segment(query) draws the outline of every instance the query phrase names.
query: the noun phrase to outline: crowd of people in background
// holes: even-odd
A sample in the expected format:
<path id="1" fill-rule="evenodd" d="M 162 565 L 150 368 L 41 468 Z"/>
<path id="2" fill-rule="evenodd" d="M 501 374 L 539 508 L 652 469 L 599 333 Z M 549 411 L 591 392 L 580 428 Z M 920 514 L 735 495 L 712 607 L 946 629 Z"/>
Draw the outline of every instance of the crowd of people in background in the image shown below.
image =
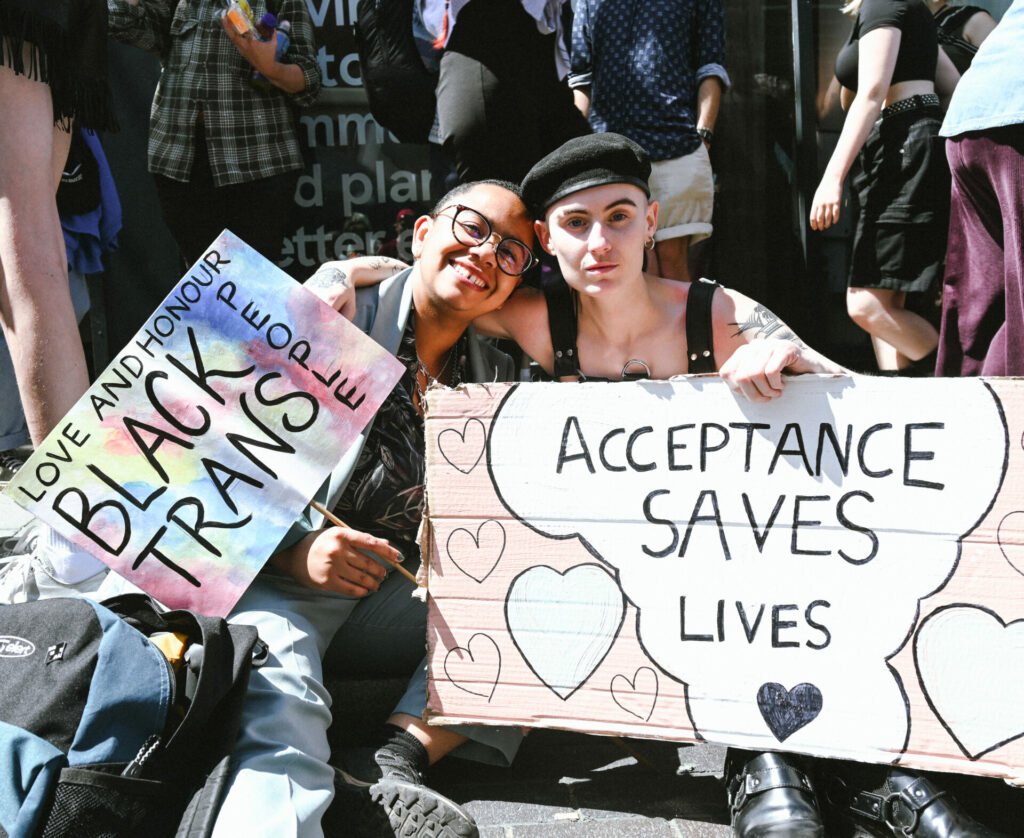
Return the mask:
<path id="1" fill-rule="evenodd" d="M 435 121 L 428 140 L 446 154 L 456 183 L 426 215 L 400 208 L 387 239 L 369 255 L 369 218 L 356 212 L 336 234 L 351 244 L 310 279 L 310 289 L 341 309 L 364 284 L 358 325 L 401 359 L 406 373 L 352 453 L 321 489 L 321 499 L 356 527 L 342 530 L 309 513 L 280 545 L 268 545 L 268 564 L 230 618 L 258 626 L 272 662 L 253 674 L 234 770 L 215 835 L 395 835 L 414 811 L 423 834 L 477 835 L 471 815 L 423 783 L 428 766 L 453 750 L 502 764 L 512 761 L 522 734 L 518 729 L 427 727 L 423 665 L 409 666 L 410 688 L 367 750 L 330 755 L 322 657 L 370 612 L 415 630 L 389 651 L 412 661 L 426 627 L 424 610 L 388 562 L 417 566 L 423 480 L 423 396 L 429 386 L 521 377 L 519 366 L 500 350 L 516 344 L 551 380 L 616 380 L 718 371 L 740 397 L 763 402 L 782 394 L 785 374 L 849 372 L 808 347 L 763 305 L 704 278 L 700 243 L 712 235 L 716 183 L 709 154 L 730 78 L 722 0 L 414 0 L 408 26 L 437 81 Z M 256 0 L 251 9 L 287 23 L 288 48 L 235 21 L 216 0 L 0 0 L 0 320 L 12 360 L 0 390 L 17 385 L 26 428 L 0 428 L 5 481 L 20 467 L 12 448 L 39 445 L 89 385 L 68 276 L 81 258 L 62 234 L 57 189 L 75 136 L 106 171 L 93 132 L 115 129 L 106 75 L 107 37 L 156 54 L 163 68 L 151 108 L 148 159 L 162 213 L 186 266 L 193 263 L 225 226 L 270 259 L 277 257 L 303 162 L 294 111 L 316 102 L 322 83 L 306 0 Z M 820 232 L 839 221 L 848 179 L 856 215 L 847 294 L 848 315 L 871 339 L 878 373 L 893 375 L 1024 375 L 1024 61 L 1024 0 L 1014 0 L 998 22 L 986 9 L 931 0 L 850 0 L 851 31 L 834 64 L 846 120 L 810 204 L 810 226 Z M 738 838 L 772 835 L 819 838 L 825 830 L 813 764 L 783 755 L 732 752 L 726 767 L 730 811 Z M 915 838 L 998 837 L 968 816 L 929 777 L 897 769 L 866 771 L 856 766 L 841 773 L 845 787 L 891 801 L 884 817 L 862 827 Z M 101 564 L 48 527 L 34 523 L 27 561 L 0 563 L 0 591 L 9 602 L 41 594 L 26 581 L 41 570 L 56 587 L 116 590 Z M 103 250 L 115 246 L 109 174 L 89 209 Z M 941 321 L 935 324 L 909 303 L 942 292 Z M 21 554 L 30 542 L 23 533 L 8 553 Z"/>

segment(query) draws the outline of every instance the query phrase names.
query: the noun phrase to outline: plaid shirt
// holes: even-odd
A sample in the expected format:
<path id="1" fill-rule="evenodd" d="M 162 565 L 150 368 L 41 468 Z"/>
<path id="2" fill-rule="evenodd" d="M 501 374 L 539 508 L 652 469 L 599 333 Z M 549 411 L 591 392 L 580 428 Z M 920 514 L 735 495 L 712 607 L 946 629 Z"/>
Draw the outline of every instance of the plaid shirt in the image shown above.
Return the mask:
<path id="1" fill-rule="evenodd" d="M 108 0 L 110 37 L 159 55 L 163 68 L 151 108 L 148 151 L 149 171 L 179 181 L 189 181 L 194 155 L 194 132 L 204 130 L 214 182 L 218 186 L 248 182 L 304 168 L 291 107 L 313 104 L 322 84 L 314 43 L 313 26 L 305 0 L 282 0 L 276 16 L 291 23 L 291 43 L 284 60 L 302 68 L 306 88 L 292 95 L 275 87 L 267 92 L 249 85 L 253 67 L 244 59 L 223 30 L 220 16 L 224 6 L 212 0 L 140 0 L 136 6 L 122 0 Z M 266 9 L 265 0 L 254 0 L 250 4 L 257 21 Z"/>

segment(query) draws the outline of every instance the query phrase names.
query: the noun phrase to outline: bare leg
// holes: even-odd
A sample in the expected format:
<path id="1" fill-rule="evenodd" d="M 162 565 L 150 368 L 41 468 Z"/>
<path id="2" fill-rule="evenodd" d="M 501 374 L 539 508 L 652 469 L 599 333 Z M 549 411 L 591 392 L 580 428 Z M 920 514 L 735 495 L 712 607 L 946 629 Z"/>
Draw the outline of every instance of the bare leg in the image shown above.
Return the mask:
<path id="1" fill-rule="evenodd" d="M 423 744 L 427 751 L 431 765 L 435 763 L 460 745 L 467 741 L 466 737 L 441 726 L 430 726 L 417 717 L 407 714 L 398 713 L 393 715 L 387 720 L 388 724 L 398 727 L 411 733 Z"/>
<path id="2" fill-rule="evenodd" d="M 690 277 L 688 266 L 688 255 L 689 235 L 675 238 L 657 241 L 655 245 L 659 268 L 659 276 L 679 281 L 688 281 Z"/>
<path id="3" fill-rule="evenodd" d="M 89 386 L 86 363 L 68 287 L 66 254 L 55 201 L 55 191 L 70 143 L 70 135 L 54 127 L 49 86 L 13 72 L 5 65 L 0 68 L 0 159 L 0 320 L 7 338 L 32 441 L 38 445 Z"/>
<path id="4" fill-rule="evenodd" d="M 895 347 L 883 340 L 874 336 L 870 336 L 873 349 L 878 369 L 883 371 L 900 370 L 906 369 L 911 363 L 910 359 L 898 351 Z"/>
<path id="5" fill-rule="evenodd" d="M 875 344 L 880 369 L 900 369 L 910 361 L 917 361 L 929 354 L 938 344 L 938 334 L 935 328 L 924 318 L 903 308 L 905 301 L 905 293 L 887 289 L 850 287 L 847 293 L 848 312 L 852 320 L 876 340 L 888 345 L 888 349 Z"/>

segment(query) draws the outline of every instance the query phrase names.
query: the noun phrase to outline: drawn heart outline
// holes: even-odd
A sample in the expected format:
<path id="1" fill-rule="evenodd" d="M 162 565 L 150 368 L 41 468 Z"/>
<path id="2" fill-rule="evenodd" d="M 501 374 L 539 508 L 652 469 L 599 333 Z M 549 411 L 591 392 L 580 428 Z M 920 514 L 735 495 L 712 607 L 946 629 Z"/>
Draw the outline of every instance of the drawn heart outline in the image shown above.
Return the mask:
<path id="1" fill-rule="evenodd" d="M 929 707 L 966 757 L 975 760 L 1024 736 L 1024 619 L 1007 622 L 993 610 L 974 604 L 952 603 L 937 608 L 923 619 L 915 634 L 913 653 L 919 682 Z"/>
<path id="2" fill-rule="evenodd" d="M 485 450 L 487 434 L 483 421 L 477 418 L 466 419 L 462 432 L 454 428 L 447 428 L 439 432 L 437 440 L 438 448 L 443 458 L 453 467 L 465 475 L 471 473 L 479 463 Z"/>
<path id="3" fill-rule="evenodd" d="M 582 563 L 562 573 L 546 565 L 533 566 L 519 574 L 509 587 L 505 604 L 505 617 L 510 637 L 526 663 L 540 681 L 564 701 L 577 691 L 593 674 L 607 655 L 618 636 L 625 617 L 626 603 L 623 593 L 614 579 L 602 566 Z"/>
<path id="4" fill-rule="evenodd" d="M 1010 537 L 1010 533 L 1020 532 L 1021 523 L 1024 518 L 1024 512 L 1016 511 L 1007 514 L 1001 520 L 997 529 L 997 542 L 1006 561 L 1019 573 L 1024 575 L 1024 546 L 1018 543 Z"/>
<path id="5" fill-rule="evenodd" d="M 478 527 L 475 536 L 469 529 L 459 528 L 452 530 L 446 542 L 446 551 L 450 560 L 463 574 L 479 583 L 484 582 L 494 570 L 502 557 L 506 544 L 506 534 L 503 525 L 497 520 L 489 519 L 482 522 Z M 486 547 L 491 546 L 492 539 L 498 546 L 488 567 L 489 555 L 485 550 L 481 563 L 486 572 L 480 577 L 466 568 L 471 564 L 477 564 L 482 551 L 481 543 L 484 539 L 484 528 L 495 535 L 488 535 Z M 464 553 L 460 548 L 466 537 L 472 542 L 473 548 Z M 453 549 L 453 539 L 455 544 Z"/>
<path id="6" fill-rule="evenodd" d="M 622 674 L 615 675 L 611 680 L 609 686 L 612 699 L 624 711 L 643 721 L 649 721 L 654 711 L 658 697 L 659 683 L 657 673 L 653 668 L 646 666 L 637 668 L 632 679 Z M 649 707 L 644 708 L 645 699 L 649 699 Z"/>
<path id="7" fill-rule="evenodd" d="M 457 688 L 471 694 L 486 698 L 490 703 L 500 679 L 501 669 L 501 652 L 496 642 L 488 635 L 480 631 L 471 636 L 465 646 L 455 646 L 446 653 L 443 668 L 446 676 L 451 684 Z M 451 669 L 465 669 L 469 671 L 485 671 L 476 667 L 487 666 L 488 658 L 493 661 L 494 671 L 493 678 L 460 678 L 461 671 L 453 675 Z M 482 691 L 464 686 L 465 681 L 473 685 L 490 683 L 490 689 Z M 475 641 L 479 641 L 477 645 L 478 653 L 474 654 L 472 650 Z M 468 657 L 468 663 L 460 658 L 464 655 Z M 458 655 L 460 659 L 452 661 L 453 655 Z"/>
<path id="8" fill-rule="evenodd" d="M 798 684 L 789 690 L 777 682 L 766 682 L 760 686 L 756 698 L 761 714 L 772 733 L 779 742 L 784 742 L 788 737 L 814 720 L 819 714 L 823 705 L 823 697 L 819 687 L 806 682 Z"/>

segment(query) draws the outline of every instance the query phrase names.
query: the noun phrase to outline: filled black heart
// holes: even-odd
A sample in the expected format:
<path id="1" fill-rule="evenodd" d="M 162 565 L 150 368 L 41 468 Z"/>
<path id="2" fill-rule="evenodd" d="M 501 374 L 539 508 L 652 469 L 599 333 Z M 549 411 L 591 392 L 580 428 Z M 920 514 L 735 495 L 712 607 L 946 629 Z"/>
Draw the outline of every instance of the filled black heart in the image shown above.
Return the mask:
<path id="1" fill-rule="evenodd" d="M 757 703 L 761 713 L 772 733 L 779 742 L 783 742 L 791 735 L 815 719 L 821 711 L 823 704 L 822 694 L 818 687 L 809 683 L 800 683 L 788 691 L 781 683 L 769 682 L 761 685 L 757 694 Z"/>

